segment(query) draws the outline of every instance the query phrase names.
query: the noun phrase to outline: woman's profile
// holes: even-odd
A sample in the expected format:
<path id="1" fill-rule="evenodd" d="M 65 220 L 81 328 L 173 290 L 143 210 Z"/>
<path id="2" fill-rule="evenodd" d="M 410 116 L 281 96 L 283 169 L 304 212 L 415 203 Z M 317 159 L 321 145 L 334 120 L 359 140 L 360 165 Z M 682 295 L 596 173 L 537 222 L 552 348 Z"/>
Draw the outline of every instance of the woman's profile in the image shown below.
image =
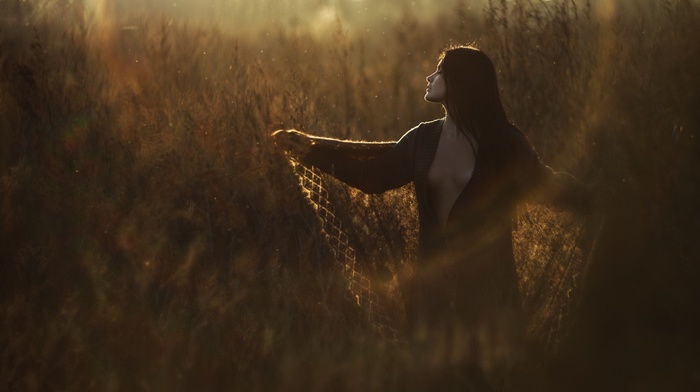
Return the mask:
<path id="1" fill-rule="evenodd" d="M 416 125 L 396 142 L 368 157 L 359 158 L 352 153 L 352 142 L 332 139 L 320 143 L 318 138 L 293 130 L 278 131 L 273 135 L 278 146 L 298 156 L 304 163 L 312 165 L 348 184 L 367 193 L 379 193 L 413 182 L 419 217 L 419 253 L 413 278 L 401 282 L 409 335 L 425 328 L 445 328 L 449 330 L 493 331 L 505 328 L 517 332 L 521 313 L 512 243 L 512 222 L 518 204 L 531 198 L 543 197 L 545 189 L 552 198 L 578 207 L 586 202 L 571 176 L 554 172 L 542 163 L 525 136 L 508 120 L 500 98 L 495 69 L 490 59 L 480 50 L 470 45 L 449 48 L 440 55 L 436 71 L 427 77 L 426 102 L 442 104 L 445 117 Z"/>

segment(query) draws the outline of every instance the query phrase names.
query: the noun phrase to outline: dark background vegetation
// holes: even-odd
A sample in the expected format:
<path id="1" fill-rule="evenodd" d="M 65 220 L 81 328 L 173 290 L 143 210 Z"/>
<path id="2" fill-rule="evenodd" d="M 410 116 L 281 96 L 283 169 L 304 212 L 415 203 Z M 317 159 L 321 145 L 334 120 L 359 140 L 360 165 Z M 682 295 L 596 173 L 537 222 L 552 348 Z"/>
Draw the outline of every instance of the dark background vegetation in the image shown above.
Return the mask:
<path id="1" fill-rule="evenodd" d="M 166 10 L 116 8 L 108 2 L 0 0 L 0 390 L 409 390 L 408 377 L 443 365 L 439 356 L 418 358 L 374 335 L 350 300 L 286 159 L 273 148 L 268 136 L 275 128 L 294 127 L 318 134 L 361 139 L 394 139 L 419 122 L 441 116 L 440 108 L 423 103 L 424 77 L 433 70 L 438 53 L 449 43 L 476 42 L 496 63 L 509 117 L 528 135 L 545 162 L 606 190 L 596 213 L 607 219 L 576 293 L 578 305 L 556 349 L 530 358 L 535 365 L 510 390 L 620 391 L 696 390 L 700 384 L 700 253 L 697 242 L 700 231 L 700 132 L 700 7 L 695 0 L 586 3 L 582 1 L 452 2 L 436 7 L 423 1 L 413 8 L 401 2 L 313 2 L 314 8 L 279 19 L 263 16 L 277 9 L 274 2 L 217 2 L 242 23 L 239 31 L 215 11 L 188 22 Z M 362 217 L 348 227 L 361 256 L 390 265 L 409 259 L 415 225 L 409 189 L 369 198 L 335 184 L 335 194 L 356 201 L 347 214 Z M 365 221 L 382 230 L 381 235 L 366 234 Z M 545 287 L 552 282 L 541 276 L 535 284 Z"/>

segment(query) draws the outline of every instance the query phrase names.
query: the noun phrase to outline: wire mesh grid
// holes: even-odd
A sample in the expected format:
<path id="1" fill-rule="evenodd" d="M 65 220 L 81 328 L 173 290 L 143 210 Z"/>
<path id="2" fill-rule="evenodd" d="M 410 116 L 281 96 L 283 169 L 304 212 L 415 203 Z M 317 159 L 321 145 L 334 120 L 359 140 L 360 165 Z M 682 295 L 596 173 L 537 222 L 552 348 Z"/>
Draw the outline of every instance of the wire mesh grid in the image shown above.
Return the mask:
<path id="1" fill-rule="evenodd" d="M 361 308 L 372 329 L 381 336 L 391 341 L 397 342 L 401 340 L 397 329 L 393 326 L 394 322 L 389 316 L 379 300 L 379 296 L 373 287 L 370 279 L 363 273 L 361 264 L 357 262 L 355 250 L 350 244 L 346 233 L 340 220 L 335 214 L 335 208 L 330 201 L 328 192 L 324 186 L 323 179 L 319 170 L 313 167 L 307 167 L 294 158 L 290 158 L 290 162 L 299 180 L 300 186 L 307 200 L 314 209 L 322 232 L 343 276 L 347 281 L 347 287 L 356 305 Z"/>

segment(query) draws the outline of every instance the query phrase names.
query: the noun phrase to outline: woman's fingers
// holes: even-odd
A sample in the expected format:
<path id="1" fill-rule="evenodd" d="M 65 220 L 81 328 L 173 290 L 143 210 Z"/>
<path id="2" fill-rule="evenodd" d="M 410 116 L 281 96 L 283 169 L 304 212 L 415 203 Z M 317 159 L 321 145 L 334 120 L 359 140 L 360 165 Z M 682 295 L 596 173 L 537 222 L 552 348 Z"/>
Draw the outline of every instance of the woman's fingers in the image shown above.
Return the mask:
<path id="1" fill-rule="evenodd" d="M 275 131 L 272 135 L 275 145 L 279 148 L 298 156 L 303 156 L 310 150 L 310 139 L 297 130 L 291 129 L 287 130 L 281 130 Z"/>

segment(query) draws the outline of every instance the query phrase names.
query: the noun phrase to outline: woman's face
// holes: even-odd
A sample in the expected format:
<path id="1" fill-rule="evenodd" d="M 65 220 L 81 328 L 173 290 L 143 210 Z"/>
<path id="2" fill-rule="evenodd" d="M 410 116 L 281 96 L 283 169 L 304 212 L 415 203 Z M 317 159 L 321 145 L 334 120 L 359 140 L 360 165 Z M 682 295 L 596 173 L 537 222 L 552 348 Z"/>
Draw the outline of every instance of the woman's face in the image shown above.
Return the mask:
<path id="1" fill-rule="evenodd" d="M 442 69 L 442 61 L 440 61 L 435 72 L 428 76 L 426 79 L 428 83 L 424 99 L 429 102 L 441 103 L 445 103 L 446 97 L 446 85 Z"/>

